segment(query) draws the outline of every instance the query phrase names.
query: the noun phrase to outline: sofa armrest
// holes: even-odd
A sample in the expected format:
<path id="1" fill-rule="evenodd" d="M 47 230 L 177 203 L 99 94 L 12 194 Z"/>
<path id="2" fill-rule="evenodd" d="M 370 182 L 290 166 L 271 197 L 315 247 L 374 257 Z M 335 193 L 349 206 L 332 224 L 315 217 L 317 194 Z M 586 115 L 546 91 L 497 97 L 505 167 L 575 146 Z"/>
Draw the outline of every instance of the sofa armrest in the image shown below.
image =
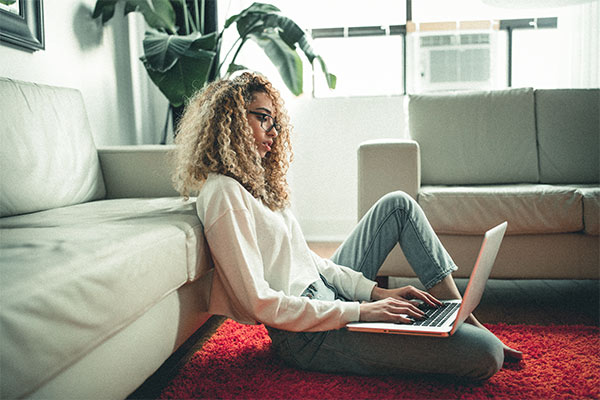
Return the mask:
<path id="1" fill-rule="evenodd" d="M 171 170 L 168 159 L 168 153 L 173 149 L 175 145 L 144 145 L 142 146 L 115 146 L 98 148 L 98 153 L 105 183 L 107 199 L 122 198 L 174 197 L 179 195 L 171 183 Z"/>
<path id="2" fill-rule="evenodd" d="M 416 141 L 407 139 L 381 139 L 363 142 L 359 145 L 358 154 L 358 218 L 360 219 L 379 198 L 392 191 L 402 190 L 416 199 L 421 184 L 420 153 L 419 145 Z"/>

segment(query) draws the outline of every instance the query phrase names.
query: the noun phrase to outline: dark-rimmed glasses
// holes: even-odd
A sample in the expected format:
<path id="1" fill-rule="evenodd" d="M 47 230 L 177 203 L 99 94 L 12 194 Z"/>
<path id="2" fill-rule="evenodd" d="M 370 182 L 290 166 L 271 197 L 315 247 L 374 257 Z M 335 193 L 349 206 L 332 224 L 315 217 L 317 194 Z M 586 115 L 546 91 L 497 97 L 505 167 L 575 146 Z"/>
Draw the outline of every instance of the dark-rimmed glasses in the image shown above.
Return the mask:
<path id="1" fill-rule="evenodd" d="M 268 133 L 274 128 L 279 132 L 281 128 L 281 125 L 277 123 L 276 119 L 275 119 L 270 115 L 268 114 L 255 111 L 248 111 L 248 113 L 256 115 L 262 117 L 258 120 L 260 120 L 260 124 L 262 129 L 267 133 Z"/>

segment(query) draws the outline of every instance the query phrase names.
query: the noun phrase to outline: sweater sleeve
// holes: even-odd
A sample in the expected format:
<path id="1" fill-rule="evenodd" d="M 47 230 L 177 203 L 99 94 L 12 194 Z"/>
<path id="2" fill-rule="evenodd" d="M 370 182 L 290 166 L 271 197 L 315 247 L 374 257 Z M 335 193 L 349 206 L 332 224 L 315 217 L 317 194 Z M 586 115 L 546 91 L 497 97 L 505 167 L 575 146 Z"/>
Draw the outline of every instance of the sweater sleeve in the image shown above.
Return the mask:
<path id="1" fill-rule="evenodd" d="M 313 300 L 303 297 L 290 296 L 272 289 L 264 278 L 263 262 L 259 249 L 255 224 L 250 211 L 245 209 L 237 210 L 230 209 L 222 214 L 205 228 L 205 234 L 215 265 L 215 271 L 229 308 L 233 310 L 233 318 L 241 322 L 250 323 L 257 321 L 276 328 L 291 331 L 321 331 L 342 328 L 346 323 L 359 320 L 359 303 L 338 301 L 332 302 Z M 218 311 L 219 304 L 214 305 Z"/>
<path id="2" fill-rule="evenodd" d="M 327 280 L 331 284 L 347 299 L 362 301 L 369 301 L 371 298 L 371 294 L 376 282 L 370 280 L 361 273 L 344 266 L 339 265 L 328 259 L 325 259 L 312 252 L 313 257 L 317 263 L 320 272 Z"/>

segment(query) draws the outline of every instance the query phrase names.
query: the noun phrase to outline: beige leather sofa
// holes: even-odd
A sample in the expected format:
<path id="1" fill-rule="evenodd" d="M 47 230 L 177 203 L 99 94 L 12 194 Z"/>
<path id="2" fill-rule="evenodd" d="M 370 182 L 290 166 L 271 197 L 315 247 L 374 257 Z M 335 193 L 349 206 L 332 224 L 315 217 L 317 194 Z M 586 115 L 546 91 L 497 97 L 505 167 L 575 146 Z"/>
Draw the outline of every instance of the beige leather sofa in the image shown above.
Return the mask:
<path id="1" fill-rule="evenodd" d="M 185 202 L 171 188 L 166 157 L 169 147 L 151 146 L 110 148 L 97 150 L 93 141 L 82 96 L 77 90 L 46 86 L 0 78 L 0 96 L 4 99 L 0 119 L 0 398 L 113 399 L 124 398 L 138 387 L 194 332 L 208 319 L 205 301 L 212 267 L 193 200 Z"/>
<path id="2" fill-rule="evenodd" d="M 410 140 L 384 139 L 362 143 L 358 151 L 358 210 L 360 218 L 379 197 L 391 191 L 403 190 L 419 201 L 435 230 L 459 267 L 455 277 L 466 277 L 470 274 L 485 230 L 504 220 L 508 221 L 508 230 L 492 273 L 494 278 L 545 279 L 599 279 L 600 171 L 599 155 L 600 117 L 600 91 L 596 89 L 571 89 L 537 90 L 526 88 L 484 92 L 446 93 L 408 96 L 408 121 Z M 381 275 L 414 277 L 412 270 L 397 245 L 384 264 Z"/>

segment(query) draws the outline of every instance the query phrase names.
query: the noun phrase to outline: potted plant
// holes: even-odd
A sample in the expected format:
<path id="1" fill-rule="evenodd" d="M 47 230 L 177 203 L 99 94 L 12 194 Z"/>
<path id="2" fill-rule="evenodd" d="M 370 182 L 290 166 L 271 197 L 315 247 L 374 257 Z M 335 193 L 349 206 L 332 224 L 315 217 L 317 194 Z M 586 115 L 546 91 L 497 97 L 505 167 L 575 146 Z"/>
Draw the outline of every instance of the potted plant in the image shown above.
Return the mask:
<path id="1" fill-rule="evenodd" d="M 269 4 L 255 3 L 238 14 L 227 19 L 221 31 L 208 32 L 204 25 L 207 2 L 217 0 L 97 0 L 92 17 L 101 18 L 103 25 L 113 17 L 118 3 L 123 3 L 124 16 L 133 11 L 142 14 L 149 28 L 143 40 L 144 54 L 140 59 L 152 80 L 166 97 L 172 108 L 181 111 L 187 98 L 207 83 L 246 67 L 236 64 L 236 58 L 244 44 L 251 40 L 258 44 L 278 70 L 285 84 L 294 95 L 302 94 L 303 82 L 303 72 L 302 61 L 298 51 L 299 48 L 313 66 L 315 61 L 320 63 L 329 87 L 335 88 L 336 76 L 328 72 L 322 57 L 315 53 L 308 40 L 307 34 L 291 19 L 282 15 L 277 7 Z M 235 24 L 239 37 L 221 60 L 221 49 L 223 33 Z M 229 62 L 225 69 L 225 61 Z"/>

